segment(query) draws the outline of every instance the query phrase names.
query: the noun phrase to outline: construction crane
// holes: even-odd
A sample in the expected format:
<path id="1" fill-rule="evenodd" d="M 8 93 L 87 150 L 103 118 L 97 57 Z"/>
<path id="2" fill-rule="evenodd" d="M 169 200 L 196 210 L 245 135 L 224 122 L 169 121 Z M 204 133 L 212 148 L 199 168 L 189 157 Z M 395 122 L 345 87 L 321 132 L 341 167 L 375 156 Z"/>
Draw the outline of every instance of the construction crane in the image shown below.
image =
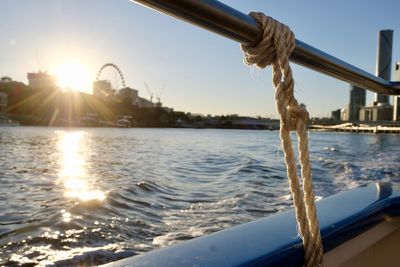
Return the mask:
<path id="1" fill-rule="evenodd" d="M 150 90 L 148 84 L 145 82 L 144 82 L 146 89 L 150 97 L 150 102 L 152 102 L 153 98 L 153 94 Z"/>

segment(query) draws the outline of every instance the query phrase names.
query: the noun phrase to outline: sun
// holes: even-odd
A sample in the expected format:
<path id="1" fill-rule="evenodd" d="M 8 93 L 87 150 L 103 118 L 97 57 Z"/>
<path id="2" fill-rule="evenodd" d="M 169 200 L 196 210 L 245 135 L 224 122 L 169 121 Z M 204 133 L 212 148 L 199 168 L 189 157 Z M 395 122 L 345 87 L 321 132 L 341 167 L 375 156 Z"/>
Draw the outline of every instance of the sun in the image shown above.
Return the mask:
<path id="1" fill-rule="evenodd" d="M 63 89 L 70 89 L 78 91 L 87 92 L 91 92 L 91 82 L 90 75 L 87 69 L 83 64 L 76 62 L 64 62 L 58 66 L 54 69 L 54 73 L 58 80 L 58 85 Z"/>

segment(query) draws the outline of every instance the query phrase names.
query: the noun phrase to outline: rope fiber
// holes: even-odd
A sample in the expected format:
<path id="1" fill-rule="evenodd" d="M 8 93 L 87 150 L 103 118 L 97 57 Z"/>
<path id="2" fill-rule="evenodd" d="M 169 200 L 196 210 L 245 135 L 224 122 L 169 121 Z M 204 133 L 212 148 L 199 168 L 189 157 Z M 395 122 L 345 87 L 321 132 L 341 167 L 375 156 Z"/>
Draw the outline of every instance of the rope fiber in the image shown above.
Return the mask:
<path id="1" fill-rule="evenodd" d="M 299 234 L 302 239 L 305 253 L 304 258 L 304 265 L 308 267 L 313 266 L 322 266 L 323 258 L 323 250 L 318 219 L 317 219 L 312 182 L 311 167 L 309 159 L 307 124 L 309 115 L 304 106 L 298 104 L 294 96 L 294 82 L 290 65 L 289 64 L 289 57 L 295 47 L 295 38 L 293 33 L 289 27 L 259 12 L 251 12 L 249 15 L 255 19 L 261 27 L 263 35 L 259 43 L 254 46 L 240 45 L 244 54 L 244 63 L 248 65 L 255 65 L 260 68 L 264 68 L 272 64 L 273 84 L 275 88 L 275 97 L 277 110 L 280 116 L 280 136 L 286 165 L 289 184 L 294 205 Z M 302 181 L 298 178 L 296 161 L 290 134 L 291 131 L 295 131 L 297 136 L 298 144 L 298 155 L 301 168 L 301 175 Z"/>

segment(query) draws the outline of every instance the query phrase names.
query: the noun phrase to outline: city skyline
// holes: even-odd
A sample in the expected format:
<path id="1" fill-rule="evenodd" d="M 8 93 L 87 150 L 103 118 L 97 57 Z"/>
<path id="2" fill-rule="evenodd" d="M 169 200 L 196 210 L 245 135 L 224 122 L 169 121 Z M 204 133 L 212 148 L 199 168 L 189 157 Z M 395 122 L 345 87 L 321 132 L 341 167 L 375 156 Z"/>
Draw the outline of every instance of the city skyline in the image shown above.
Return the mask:
<path id="1" fill-rule="evenodd" d="M 0 70 L 0 74 L 27 83 L 26 73 L 41 70 L 51 73 L 67 62 L 77 62 L 87 70 L 91 81 L 95 80 L 96 73 L 103 64 L 110 62 L 117 64 L 124 74 L 127 86 L 138 89 L 142 96 L 148 98 L 144 83 L 148 82 L 155 92 L 167 80 L 167 86 L 161 100 L 165 105 L 193 113 L 212 114 L 234 114 L 271 117 L 276 117 L 270 69 L 262 70 L 246 67 L 242 62 L 242 54 L 237 43 L 127 1 L 44 1 L 27 2 L 6 0 L 0 13 L 5 23 L 1 25 L 0 59 L 3 66 Z M 305 3 L 294 3 L 287 1 L 272 2 L 222 1 L 245 13 L 252 10 L 261 11 L 289 25 L 299 39 L 371 73 L 375 73 L 375 66 L 378 30 L 394 29 L 393 64 L 399 59 L 399 40 L 397 32 L 400 26 L 396 13 L 400 4 L 395 1 L 371 2 L 362 4 L 343 1 L 328 3 L 313 1 Z M 331 110 L 343 107 L 348 104 L 349 85 L 345 83 L 292 64 L 296 85 L 295 92 L 299 101 L 306 104 L 312 117 L 329 117 Z M 372 93 L 368 93 L 367 104 L 372 102 Z M 364 16 L 356 14 L 361 9 Z"/>

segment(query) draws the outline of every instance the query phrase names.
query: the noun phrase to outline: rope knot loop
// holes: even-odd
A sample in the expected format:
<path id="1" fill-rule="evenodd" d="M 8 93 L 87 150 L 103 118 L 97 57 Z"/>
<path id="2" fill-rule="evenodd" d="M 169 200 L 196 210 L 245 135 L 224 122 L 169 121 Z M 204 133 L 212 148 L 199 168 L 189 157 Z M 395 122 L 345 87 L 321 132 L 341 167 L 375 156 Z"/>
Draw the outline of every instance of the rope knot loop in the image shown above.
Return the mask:
<path id="1" fill-rule="evenodd" d="M 289 56 L 295 48 L 295 38 L 293 33 L 288 26 L 279 22 L 272 18 L 267 16 L 260 12 L 250 12 L 250 16 L 254 18 L 258 23 L 262 30 L 262 34 L 260 42 L 254 46 L 242 45 L 240 46 L 245 54 L 244 59 L 244 63 L 248 65 L 255 65 L 260 68 L 264 68 L 270 65 L 276 61 L 277 55 L 277 46 L 284 46 Z"/>
<path id="2" fill-rule="evenodd" d="M 302 123 L 303 125 L 307 125 L 309 118 L 309 114 L 305 107 L 301 105 L 297 105 L 293 106 L 288 106 L 287 109 L 287 114 L 284 123 L 285 126 L 288 131 L 296 131 L 298 126 L 299 126 L 299 123 Z"/>

